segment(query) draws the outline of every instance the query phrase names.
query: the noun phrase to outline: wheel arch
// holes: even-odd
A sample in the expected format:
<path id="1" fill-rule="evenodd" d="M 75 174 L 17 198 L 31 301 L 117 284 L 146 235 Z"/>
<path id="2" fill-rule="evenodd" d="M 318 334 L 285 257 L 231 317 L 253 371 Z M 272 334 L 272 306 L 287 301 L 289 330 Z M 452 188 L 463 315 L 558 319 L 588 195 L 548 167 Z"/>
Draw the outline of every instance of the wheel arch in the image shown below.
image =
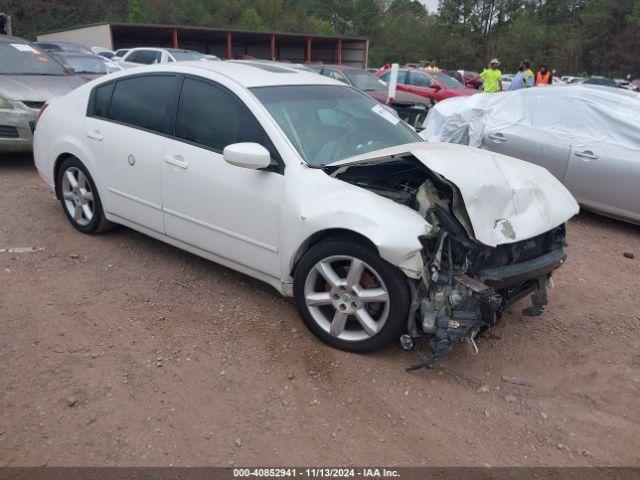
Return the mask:
<path id="1" fill-rule="evenodd" d="M 329 228 L 314 233 L 308 237 L 301 243 L 292 259 L 289 269 L 289 274 L 293 277 L 296 268 L 302 256 L 318 243 L 330 239 L 334 239 L 347 240 L 371 249 L 374 252 L 379 255 L 380 253 L 376 245 L 368 238 L 364 235 L 355 231 L 343 228 Z"/>
<path id="2" fill-rule="evenodd" d="M 60 200 L 61 198 L 60 187 L 57 180 L 59 174 L 60 168 L 65 159 L 70 158 L 77 158 L 75 155 L 67 152 L 58 155 L 54 161 L 53 170 L 53 176 L 55 192 L 56 198 Z"/>

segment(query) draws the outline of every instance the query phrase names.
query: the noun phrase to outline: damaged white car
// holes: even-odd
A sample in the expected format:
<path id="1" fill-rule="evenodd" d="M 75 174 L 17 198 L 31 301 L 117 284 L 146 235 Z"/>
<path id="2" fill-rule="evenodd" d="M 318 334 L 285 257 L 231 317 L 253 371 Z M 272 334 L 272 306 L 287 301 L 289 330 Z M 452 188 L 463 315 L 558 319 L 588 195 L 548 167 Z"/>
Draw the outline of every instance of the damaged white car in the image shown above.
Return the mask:
<path id="1" fill-rule="evenodd" d="M 565 222 L 579 210 L 569 192 L 546 170 L 518 160 L 467 147 L 422 142 L 414 131 L 373 99 L 337 81 L 286 67 L 243 62 L 199 62 L 141 68 L 96 80 L 61 98 L 50 102 L 38 120 L 35 137 L 35 158 L 38 171 L 54 189 L 71 224 L 83 233 L 96 233 L 116 222 L 267 282 L 283 294 L 292 296 L 305 324 L 316 336 L 332 346 L 354 352 L 373 351 L 401 338 L 407 348 L 420 336 L 429 336 L 434 354 L 424 365 L 433 363 L 464 338 L 471 339 L 497 322 L 505 308 L 524 297 L 532 296 L 531 314 L 539 313 L 546 301 L 545 289 L 551 275 L 565 260 Z"/>

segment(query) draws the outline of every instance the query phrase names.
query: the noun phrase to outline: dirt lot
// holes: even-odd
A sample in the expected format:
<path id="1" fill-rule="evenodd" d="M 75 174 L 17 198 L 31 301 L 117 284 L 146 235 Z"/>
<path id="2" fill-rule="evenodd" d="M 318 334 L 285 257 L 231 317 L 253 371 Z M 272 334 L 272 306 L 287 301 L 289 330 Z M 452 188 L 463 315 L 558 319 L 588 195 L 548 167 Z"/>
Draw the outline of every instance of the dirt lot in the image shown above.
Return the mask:
<path id="1" fill-rule="evenodd" d="M 54 196 L 38 177 L 30 156 L 0 157 L 0 247 L 45 247 L 36 253 L 0 253 L 0 465 L 396 465 L 627 465 L 640 465 L 640 293 L 640 228 L 590 214 L 582 214 L 569 225 L 569 261 L 557 274 L 549 308 L 540 318 L 525 318 L 516 310 L 480 344 L 480 354 L 474 357 L 463 345 L 434 369 L 405 374 L 404 367 L 419 360 L 418 353 L 394 348 L 374 355 L 358 356 L 333 350 L 316 341 L 301 324 L 292 305 L 264 284 L 124 228 L 97 236 L 85 236 L 71 228 Z M 512 385 L 502 380 L 502 375 L 525 378 L 532 386 Z M 635 252 L 635 260 L 624 257 L 623 252 Z"/>

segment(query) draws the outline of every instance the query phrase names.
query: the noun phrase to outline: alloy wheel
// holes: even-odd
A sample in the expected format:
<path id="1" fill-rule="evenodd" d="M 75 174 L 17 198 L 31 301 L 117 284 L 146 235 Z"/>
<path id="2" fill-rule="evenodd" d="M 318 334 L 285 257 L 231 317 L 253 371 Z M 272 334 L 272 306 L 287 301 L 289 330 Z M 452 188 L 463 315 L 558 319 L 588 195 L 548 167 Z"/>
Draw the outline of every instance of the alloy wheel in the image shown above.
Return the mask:
<path id="1" fill-rule="evenodd" d="M 358 258 L 346 255 L 338 255 L 325 258 L 315 264 L 308 274 L 304 286 L 304 294 L 306 306 L 313 320 L 326 332 L 332 336 L 345 341 L 363 341 L 375 336 L 383 327 L 389 316 L 390 300 L 389 293 L 379 273 L 366 263 Z"/>
<path id="2" fill-rule="evenodd" d="M 68 213 L 78 225 L 84 226 L 88 225 L 91 221 L 93 217 L 95 208 L 94 197 L 90 183 L 84 173 L 79 169 L 75 167 L 68 167 L 65 171 L 62 177 L 61 192 L 65 207 Z"/>

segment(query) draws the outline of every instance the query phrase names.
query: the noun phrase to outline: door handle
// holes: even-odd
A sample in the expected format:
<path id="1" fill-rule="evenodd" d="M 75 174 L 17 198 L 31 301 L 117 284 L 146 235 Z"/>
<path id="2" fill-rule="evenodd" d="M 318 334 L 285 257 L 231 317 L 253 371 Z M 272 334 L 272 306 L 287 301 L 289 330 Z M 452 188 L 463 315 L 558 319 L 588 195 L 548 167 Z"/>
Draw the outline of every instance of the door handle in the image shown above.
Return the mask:
<path id="1" fill-rule="evenodd" d="M 187 169 L 189 164 L 188 161 L 184 160 L 182 156 L 178 155 L 168 155 L 164 157 L 164 161 L 169 164 L 183 169 Z"/>
<path id="2" fill-rule="evenodd" d="M 582 158 L 593 160 L 598 159 L 598 156 L 593 153 L 593 152 L 589 150 L 586 150 L 582 152 L 575 152 L 575 155 Z"/>
<path id="3" fill-rule="evenodd" d="M 506 141 L 506 137 L 501 133 L 495 133 L 497 134 L 492 134 L 488 135 L 489 138 L 497 142 L 502 142 Z"/>
<path id="4" fill-rule="evenodd" d="M 93 131 L 88 131 L 86 134 L 87 137 L 98 141 L 102 141 L 104 137 L 103 137 L 102 133 L 98 130 L 91 130 Z"/>

